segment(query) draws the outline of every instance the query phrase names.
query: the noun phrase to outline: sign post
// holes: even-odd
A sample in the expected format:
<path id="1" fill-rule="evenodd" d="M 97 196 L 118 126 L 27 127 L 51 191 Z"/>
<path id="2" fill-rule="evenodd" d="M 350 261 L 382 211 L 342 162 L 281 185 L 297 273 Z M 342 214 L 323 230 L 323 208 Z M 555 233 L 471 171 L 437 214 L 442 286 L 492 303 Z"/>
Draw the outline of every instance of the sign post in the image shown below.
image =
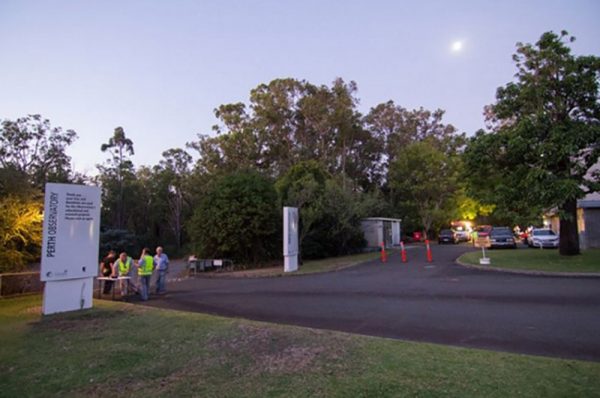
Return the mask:
<path id="1" fill-rule="evenodd" d="M 298 237 L 299 227 L 298 208 L 290 207 L 283 207 L 284 225 L 283 224 L 284 235 L 284 245 L 283 249 L 284 259 L 284 272 L 293 272 L 298 270 Z"/>
<path id="2" fill-rule="evenodd" d="M 45 197 L 40 279 L 45 283 L 42 311 L 45 315 L 55 313 L 83 309 L 92 307 L 93 280 L 97 273 L 99 246 L 100 208 L 100 188 L 81 185 L 46 183 Z"/>

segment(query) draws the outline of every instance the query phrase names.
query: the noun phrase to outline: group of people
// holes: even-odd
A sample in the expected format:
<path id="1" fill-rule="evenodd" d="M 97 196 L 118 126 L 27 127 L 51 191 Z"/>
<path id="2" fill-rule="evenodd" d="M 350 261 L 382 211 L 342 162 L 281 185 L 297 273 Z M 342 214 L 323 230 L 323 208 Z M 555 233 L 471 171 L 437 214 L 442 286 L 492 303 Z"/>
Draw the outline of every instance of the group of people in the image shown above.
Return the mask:
<path id="1" fill-rule="evenodd" d="M 157 275 L 156 288 L 156 294 L 164 294 L 166 291 L 166 275 L 168 271 L 169 261 L 168 257 L 163 251 L 163 247 L 156 247 L 156 252 L 153 257 L 148 248 L 144 248 L 138 260 L 134 260 L 125 252 L 121 252 L 117 258 L 115 250 L 110 250 L 107 255 L 100 264 L 100 268 L 102 276 L 115 278 L 120 277 L 130 277 L 128 278 L 119 279 L 121 296 L 126 296 L 130 289 L 134 292 L 140 294 L 142 301 L 148 300 L 152 275 L 156 271 Z M 104 284 L 104 288 L 103 293 L 108 295 L 113 287 L 113 281 L 107 280 Z M 131 278 L 135 275 L 134 270 L 137 270 L 137 274 L 139 278 L 139 286 L 131 282 Z"/>

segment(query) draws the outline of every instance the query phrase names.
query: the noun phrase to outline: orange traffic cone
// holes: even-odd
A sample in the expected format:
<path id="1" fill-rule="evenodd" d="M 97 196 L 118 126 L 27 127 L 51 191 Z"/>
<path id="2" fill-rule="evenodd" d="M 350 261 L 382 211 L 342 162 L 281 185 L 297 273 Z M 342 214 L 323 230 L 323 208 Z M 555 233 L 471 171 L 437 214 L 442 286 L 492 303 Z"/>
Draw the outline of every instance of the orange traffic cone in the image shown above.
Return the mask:
<path id="1" fill-rule="evenodd" d="M 407 261 L 407 255 L 405 247 L 403 242 L 401 240 L 401 259 L 403 263 L 406 263 Z"/>
<path id="2" fill-rule="evenodd" d="M 430 246 L 429 240 L 426 240 L 427 257 L 427 261 L 430 262 L 432 262 L 432 254 Z"/>
<path id="3" fill-rule="evenodd" d="M 387 261 L 387 254 L 385 250 L 385 244 L 386 243 L 382 242 L 381 247 L 381 259 L 382 263 L 386 263 Z"/>

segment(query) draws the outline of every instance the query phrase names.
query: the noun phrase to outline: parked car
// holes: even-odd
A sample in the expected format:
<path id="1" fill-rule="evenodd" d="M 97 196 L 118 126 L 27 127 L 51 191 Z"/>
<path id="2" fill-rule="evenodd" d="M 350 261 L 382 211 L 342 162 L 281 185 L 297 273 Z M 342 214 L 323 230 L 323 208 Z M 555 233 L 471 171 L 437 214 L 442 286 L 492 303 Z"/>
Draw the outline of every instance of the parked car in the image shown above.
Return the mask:
<path id="1" fill-rule="evenodd" d="M 463 229 L 458 229 L 454 231 L 456 236 L 460 243 L 461 242 L 466 242 L 470 241 L 470 234 L 467 230 Z"/>
<path id="2" fill-rule="evenodd" d="M 504 247 L 516 249 L 516 241 L 512 232 L 509 227 L 493 227 L 491 231 L 489 236 L 490 238 L 491 248 L 502 248 Z"/>
<path id="3" fill-rule="evenodd" d="M 529 247 L 555 248 L 559 247 L 559 236 L 550 229 L 544 228 L 534 228 L 530 233 L 527 238 L 527 243 Z"/>
<path id="4" fill-rule="evenodd" d="M 441 230 L 438 236 L 438 244 L 449 243 L 457 244 L 459 242 L 458 238 L 453 230 L 449 229 L 445 229 Z"/>

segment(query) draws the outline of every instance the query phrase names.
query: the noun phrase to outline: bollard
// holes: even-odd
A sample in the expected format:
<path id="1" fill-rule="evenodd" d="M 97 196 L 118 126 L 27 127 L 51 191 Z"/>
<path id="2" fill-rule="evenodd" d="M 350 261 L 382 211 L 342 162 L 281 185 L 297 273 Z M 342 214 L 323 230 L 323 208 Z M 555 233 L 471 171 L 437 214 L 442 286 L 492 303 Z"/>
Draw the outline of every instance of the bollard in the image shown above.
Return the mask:
<path id="1" fill-rule="evenodd" d="M 429 240 L 426 240 L 427 257 L 427 261 L 430 262 L 432 262 L 432 254 L 430 246 Z"/>
<path id="2" fill-rule="evenodd" d="M 385 250 L 385 244 L 386 243 L 382 242 L 381 247 L 381 261 L 382 263 L 386 263 L 387 261 L 387 254 Z"/>
<path id="3" fill-rule="evenodd" d="M 401 259 L 403 263 L 406 263 L 407 261 L 407 255 L 405 247 L 403 242 L 402 241 L 400 242 L 401 246 Z"/>

